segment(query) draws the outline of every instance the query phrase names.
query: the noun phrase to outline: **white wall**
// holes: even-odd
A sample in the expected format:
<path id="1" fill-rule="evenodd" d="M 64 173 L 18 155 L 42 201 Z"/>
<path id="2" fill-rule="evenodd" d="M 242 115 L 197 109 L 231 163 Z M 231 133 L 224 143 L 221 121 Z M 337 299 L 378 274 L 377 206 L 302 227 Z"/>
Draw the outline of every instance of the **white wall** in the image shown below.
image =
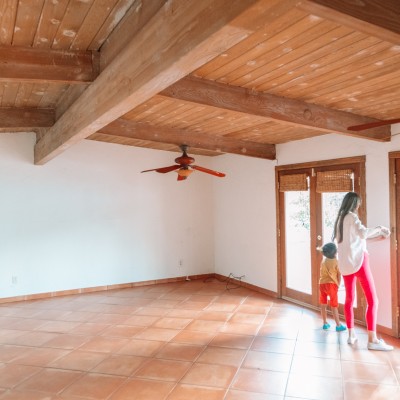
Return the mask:
<path id="1" fill-rule="evenodd" d="M 244 281 L 275 292 L 277 292 L 277 260 L 275 186 L 275 161 L 265 160 L 233 155 L 224 155 L 215 159 L 214 168 L 228 173 L 223 182 L 214 182 L 215 258 L 216 272 L 226 276 L 231 273 L 236 276 L 245 275 Z"/>
<path id="2" fill-rule="evenodd" d="M 163 175 L 151 172 L 140 175 L 141 170 L 171 165 L 179 154 L 89 141 L 81 142 L 43 166 L 34 166 L 33 159 L 34 133 L 8 134 L 1 133 L 0 141 L 0 297 L 5 297 L 164 278 L 214 272 L 212 183 L 213 177 L 196 171 L 187 181 L 177 182 L 175 172 Z M 209 158 L 199 157 L 195 159 L 198 164 L 206 166 Z M 179 259 L 183 259 L 183 266 L 179 267 Z"/>

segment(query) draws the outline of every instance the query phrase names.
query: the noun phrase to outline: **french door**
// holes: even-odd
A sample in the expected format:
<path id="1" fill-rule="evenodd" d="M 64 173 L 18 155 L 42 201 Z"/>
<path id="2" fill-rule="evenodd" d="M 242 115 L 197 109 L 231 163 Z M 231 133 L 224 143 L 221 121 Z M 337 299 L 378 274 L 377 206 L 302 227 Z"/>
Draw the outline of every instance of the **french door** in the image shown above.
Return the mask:
<path id="1" fill-rule="evenodd" d="M 277 167 L 277 177 L 279 264 L 279 293 L 282 298 L 300 303 L 315 308 L 319 308 L 319 271 L 322 258 L 322 254 L 318 249 L 328 242 L 332 241 L 334 223 L 344 195 L 349 191 L 355 191 L 364 197 L 364 157 L 345 159 L 291 166 L 283 166 Z M 357 297 L 355 303 L 355 319 L 362 321 L 364 302 L 360 295 L 362 291 L 357 288 Z M 345 290 L 342 282 L 339 291 L 339 311 L 343 315 L 343 305 L 345 298 Z M 362 220 L 364 215 L 364 207 L 358 211 Z"/>

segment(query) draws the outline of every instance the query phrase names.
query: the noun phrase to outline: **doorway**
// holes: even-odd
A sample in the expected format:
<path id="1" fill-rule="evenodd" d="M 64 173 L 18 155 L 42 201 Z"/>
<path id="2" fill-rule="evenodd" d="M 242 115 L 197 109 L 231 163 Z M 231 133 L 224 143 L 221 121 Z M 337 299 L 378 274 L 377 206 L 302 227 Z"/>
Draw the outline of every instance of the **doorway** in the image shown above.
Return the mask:
<path id="1" fill-rule="evenodd" d="M 400 254 L 398 246 L 400 238 L 400 180 L 400 152 L 391 152 L 389 155 L 389 173 L 390 209 L 390 226 L 392 227 L 391 244 L 391 282 L 392 304 L 392 334 L 396 337 L 400 337 L 400 299 L 399 295 L 400 281 L 400 274 L 399 270 L 400 262 Z"/>
<path id="2" fill-rule="evenodd" d="M 302 304 L 312 308 L 319 308 L 319 270 L 322 259 L 322 255 L 319 249 L 326 243 L 332 241 L 333 229 L 339 207 L 345 194 L 350 191 L 356 191 L 365 200 L 365 157 L 350 158 L 276 167 L 278 227 L 278 256 L 279 296 L 290 301 Z M 363 321 L 363 314 L 364 303 L 361 297 L 362 291 L 357 288 L 357 294 L 354 311 L 356 320 Z M 339 289 L 339 312 L 343 315 L 343 305 L 345 298 L 343 282 Z M 365 221 L 365 201 L 359 211 L 360 219 Z"/>

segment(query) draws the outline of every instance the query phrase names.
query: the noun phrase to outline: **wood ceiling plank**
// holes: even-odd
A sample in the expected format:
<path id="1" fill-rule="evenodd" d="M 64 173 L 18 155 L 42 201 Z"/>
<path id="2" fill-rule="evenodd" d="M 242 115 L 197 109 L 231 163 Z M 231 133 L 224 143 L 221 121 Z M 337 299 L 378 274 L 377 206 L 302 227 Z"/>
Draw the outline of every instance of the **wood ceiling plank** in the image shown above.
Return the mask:
<path id="1" fill-rule="evenodd" d="M 329 90 L 336 78 L 338 82 L 349 79 L 353 81 L 360 74 L 357 72 L 365 66 L 370 67 L 369 57 L 380 60 L 382 52 L 387 51 L 387 43 L 383 42 L 379 42 L 368 46 L 369 38 L 367 43 L 357 44 L 355 48 L 350 49 L 351 52 L 345 60 L 340 55 L 335 59 L 329 59 L 330 62 L 317 67 L 313 72 L 312 76 L 308 79 L 306 87 L 302 86 L 293 85 L 290 89 L 285 92 L 290 97 L 304 96 L 302 98 L 307 101 L 312 101 L 321 94 L 326 89 L 328 93 L 332 91 Z M 370 40 L 376 40 L 372 38 Z"/>
<path id="2" fill-rule="evenodd" d="M 121 21 L 127 14 L 131 8 L 134 3 L 139 0 L 116 0 L 116 3 L 110 12 L 108 16 L 89 45 L 87 49 L 98 51 L 101 47 L 108 39 L 114 30 L 114 29 L 118 27 Z M 152 3 L 156 2 L 153 0 Z"/>
<path id="3" fill-rule="evenodd" d="M 70 48 L 76 50 L 84 50 L 88 49 L 90 45 L 98 33 L 100 28 L 104 25 L 104 21 L 106 21 L 118 0 L 96 0 L 93 4 L 86 16 L 71 44 Z"/>
<path id="4" fill-rule="evenodd" d="M 388 95 L 384 93 L 389 81 L 390 82 L 389 89 L 393 93 L 395 98 L 398 97 L 398 89 L 400 86 L 400 77 L 398 72 L 394 76 L 388 75 L 379 79 L 375 79 L 368 81 L 363 85 L 353 86 L 349 88 L 349 92 L 344 91 L 338 92 L 334 98 L 328 102 L 328 106 L 332 106 L 334 108 L 343 108 L 351 106 L 357 108 L 357 104 L 360 103 L 359 108 L 363 109 L 365 104 L 372 101 L 378 107 L 383 107 L 380 103 L 380 99 L 388 100 Z"/>
<path id="5" fill-rule="evenodd" d="M 20 85 L 21 84 L 17 82 L 17 83 L 8 82 L 4 84 L 4 91 L 3 93 L 1 107 L 14 107 L 15 105 L 15 101 Z"/>
<path id="6" fill-rule="evenodd" d="M 274 47 L 274 38 L 283 31 L 292 25 L 297 24 L 306 17 L 306 14 L 295 8 L 291 8 L 288 12 L 278 15 L 268 23 L 261 29 L 257 31 L 247 39 L 239 43 L 195 71 L 193 75 L 212 80 L 217 80 L 235 68 L 235 65 L 242 65 L 243 60 L 248 60 L 255 57 L 258 52 L 263 52 L 265 47 Z"/>
<path id="7" fill-rule="evenodd" d="M 25 108 L 5 108 L 1 107 L 0 110 L 0 128 L 11 128 L 18 129 L 22 128 L 41 127 L 51 127 L 54 123 L 54 112 L 49 109 Z"/>
<path id="8" fill-rule="evenodd" d="M 229 73 L 217 80 L 218 82 L 230 83 L 239 87 L 250 80 L 254 80 L 260 76 L 263 76 L 269 68 L 274 69 L 278 63 L 284 65 L 285 61 L 289 62 L 296 57 L 295 49 L 307 43 L 313 43 L 319 36 L 324 27 L 329 30 L 334 29 L 335 25 L 331 24 L 329 28 L 324 24 L 322 19 L 314 17 L 307 17 L 296 24 L 270 40 L 266 41 L 266 44 L 258 54 L 248 54 L 251 56 L 247 60 Z"/>
<path id="9" fill-rule="evenodd" d="M 387 68 L 381 66 L 369 73 L 366 71 L 361 72 L 360 70 L 352 73 L 350 72 L 344 77 L 333 78 L 329 85 L 324 88 L 319 89 L 313 96 L 313 101 L 323 104 L 329 105 L 341 100 L 353 97 L 353 92 L 360 93 L 360 94 L 364 91 L 372 92 L 372 87 L 376 84 L 381 85 L 379 84 L 393 83 L 393 80 L 398 80 L 400 77 L 400 72 L 394 62 L 394 69 L 391 65 Z"/>
<path id="10" fill-rule="evenodd" d="M 346 127 L 374 121 L 375 120 L 353 114 L 327 108 L 300 101 L 263 93 L 258 93 L 242 88 L 230 86 L 197 78 L 185 78 L 169 87 L 159 94 L 165 96 L 227 109 L 234 111 L 266 117 L 294 125 L 298 125 L 327 132 L 336 132 L 354 136 L 352 132 L 348 131 Z M 390 130 L 386 129 L 378 130 L 372 129 L 368 131 L 362 132 L 362 137 L 377 140 L 385 141 L 390 140 Z"/>
<path id="11" fill-rule="evenodd" d="M 6 46 L 0 46 L 0 80 L 7 81 L 32 82 L 53 82 L 75 84 L 80 84 L 93 81 L 97 75 L 97 71 L 96 62 L 93 56 L 92 52 L 86 51 L 57 50 L 37 48 Z"/>
<path id="12" fill-rule="evenodd" d="M 28 102 L 28 100 L 31 95 L 33 88 L 33 84 L 31 83 L 25 83 L 20 85 L 17 94 L 15 101 L 15 107 L 20 108 L 29 107 Z"/>
<path id="13" fill-rule="evenodd" d="M 343 0 L 302 0 L 296 5 L 302 10 L 349 27 L 372 36 L 377 37 L 392 43 L 400 44 L 400 2 L 397 0 L 382 0 L 378 1 L 374 0 L 353 1 Z"/>
<path id="14" fill-rule="evenodd" d="M 91 85 L 72 105 L 35 145 L 35 163 L 41 164 L 56 156 L 70 146 L 85 138 L 140 104 L 210 60 L 220 53 L 247 37 L 260 27 L 264 18 L 270 13 L 270 7 L 283 0 L 205 0 L 193 3 L 182 0 L 171 0 L 157 13 Z M 141 57 L 134 56 L 141 53 Z"/>
<path id="15" fill-rule="evenodd" d="M 69 49 L 81 27 L 85 19 L 85 18 L 93 4 L 94 0 L 87 0 L 83 1 L 79 0 L 70 0 L 67 8 L 63 18 L 60 23 L 52 44 L 51 48 L 56 49 Z"/>
<path id="16" fill-rule="evenodd" d="M 289 97 L 296 98 L 300 97 L 305 90 L 307 91 L 308 86 L 313 84 L 315 79 L 322 75 L 331 69 L 335 69 L 331 66 L 340 59 L 342 63 L 347 64 L 347 58 L 352 56 L 357 51 L 355 49 L 369 47 L 370 42 L 366 41 L 372 39 L 376 43 L 379 39 L 371 38 L 365 39 L 365 35 L 355 32 L 338 41 L 332 46 L 326 46 L 329 53 L 317 58 L 313 58 L 312 55 L 305 55 L 303 68 L 294 73 L 291 80 L 284 82 L 279 81 L 279 77 L 276 78 L 278 82 L 275 86 L 273 81 L 270 80 L 262 82 L 262 86 L 258 86 L 258 91 L 271 90 L 271 93 L 278 94 Z M 296 95 L 289 94 L 296 90 Z"/>
<path id="17" fill-rule="evenodd" d="M 0 44 L 5 45 L 11 45 L 13 37 L 16 16 L 17 12 L 18 4 L 18 0 L 4 0 L 0 2 L 0 27 L 1 25 L 0 34 Z"/>
<path id="18" fill-rule="evenodd" d="M 122 137 L 166 143 L 178 145 L 185 144 L 191 147 L 197 147 L 223 153 L 230 153 L 268 159 L 272 160 L 275 159 L 276 154 L 274 145 L 249 142 L 213 135 L 206 135 L 202 133 L 197 133 L 186 130 L 171 129 L 164 127 L 153 128 L 151 125 L 138 123 L 122 119 L 119 119 L 104 127 L 99 130 L 100 133 Z"/>
<path id="19" fill-rule="evenodd" d="M 43 7 L 38 25 L 33 41 L 33 47 L 48 48 L 52 46 L 54 39 L 60 24 L 65 14 L 69 1 L 70 0 L 58 0 L 56 1 L 46 1 Z"/>
<path id="20" fill-rule="evenodd" d="M 44 2 L 44 0 L 18 0 L 18 6 L 12 43 L 15 46 L 32 46 L 36 32 L 40 17 Z"/>
<path id="21" fill-rule="evenodd" d="M 341 39 L 351 35 L 351 31 L 347 28 L 337 27 L 305 44 L 293 50 L 287 55 L 283 55 L 272 63 L 268 63 L 260 69 L 264 69 L 264 74 L 259 78 L 246 83 L 247 88 L 251 86 L 260 92 L 268 90 L 272 86 L 273 88 L 280 87 L 280 85 L 306 75 L 314 65 L 318 65 L 318 60 L 324 60 L 324 58 L 336 51 L 336 44 L 342 41 Z"/>

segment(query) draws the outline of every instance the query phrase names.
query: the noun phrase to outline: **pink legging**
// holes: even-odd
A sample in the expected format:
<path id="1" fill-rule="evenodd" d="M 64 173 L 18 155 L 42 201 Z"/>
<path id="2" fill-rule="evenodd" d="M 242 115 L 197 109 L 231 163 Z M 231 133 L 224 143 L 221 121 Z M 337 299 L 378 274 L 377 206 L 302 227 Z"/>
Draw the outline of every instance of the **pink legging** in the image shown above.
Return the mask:
<path id="1" fill-rule="evenodd" d="M 354 328 L 354 315 L 353 306 L 355 295 L 356 278 L 358 278 L 367 301 L 366 314 L 366 322 L 368 331 L 376 331 L 378 301 L 373 278 L 370 270 L 368 253 L 364 253 L 364 258 L 360 269 L 356 273 L 344 276 L 343 275 L 346 293 L 346 298 L 344 308 L 345 317 L 347 326 L 350 329 Z"/>

